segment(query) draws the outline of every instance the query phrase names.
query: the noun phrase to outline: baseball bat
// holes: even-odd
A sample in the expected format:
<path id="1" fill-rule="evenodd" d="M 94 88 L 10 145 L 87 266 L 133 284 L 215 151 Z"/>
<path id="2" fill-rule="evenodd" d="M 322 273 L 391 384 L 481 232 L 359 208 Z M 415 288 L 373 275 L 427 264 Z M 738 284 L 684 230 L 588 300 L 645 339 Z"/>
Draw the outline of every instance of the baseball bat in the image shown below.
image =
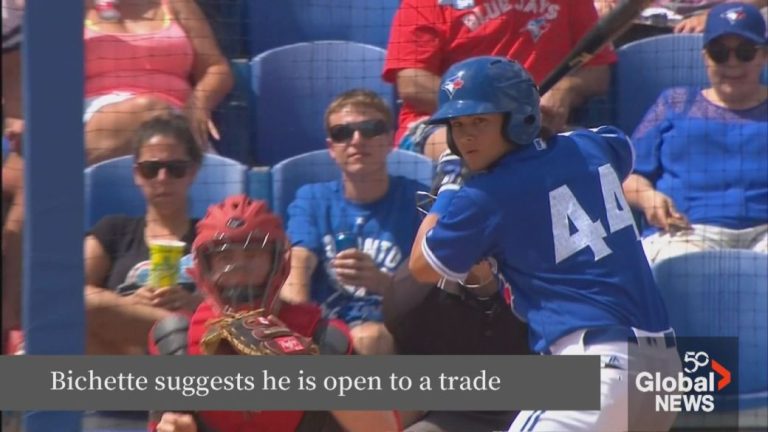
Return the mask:
<path id="1" fill-rule="evenodd" d="M 562 79 L 567 74 L 577 69 L 590 60 L 603 46 L 622 34 L 641 11 L 650 4 L 652 0 L 624 0 L 607 15 L 600 19 L 590 31 L 580 39 L 576 46 L 572 49 L 566 57 L 542 82 L 539 87 L 539 94 L 543 95 Z"/>

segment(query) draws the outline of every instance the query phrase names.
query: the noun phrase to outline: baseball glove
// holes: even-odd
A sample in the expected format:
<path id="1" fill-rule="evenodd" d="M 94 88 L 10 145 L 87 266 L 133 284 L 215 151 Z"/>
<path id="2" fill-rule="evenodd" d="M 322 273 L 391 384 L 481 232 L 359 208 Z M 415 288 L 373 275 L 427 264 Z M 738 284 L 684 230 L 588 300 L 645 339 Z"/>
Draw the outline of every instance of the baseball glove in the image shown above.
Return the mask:
<path id="1" fill-rule="evenodd" d="M 257 355 L 311 355 L 318 354 L 318 349 L 311 339 L 295 332 L 290 329 L 274 315 L 264 316 L 264 310 L 259 310 L 233 314 L 228 314 L 207 323 L 208 328 L 200 343 L 202 352 L 209 355 L 226 354 Z"/>

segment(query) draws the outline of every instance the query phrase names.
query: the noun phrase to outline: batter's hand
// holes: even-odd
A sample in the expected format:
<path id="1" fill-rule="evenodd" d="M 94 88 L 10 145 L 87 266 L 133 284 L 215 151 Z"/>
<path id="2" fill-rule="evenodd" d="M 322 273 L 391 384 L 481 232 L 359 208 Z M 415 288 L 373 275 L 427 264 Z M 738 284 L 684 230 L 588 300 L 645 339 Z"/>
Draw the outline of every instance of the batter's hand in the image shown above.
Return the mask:
<path id="1" fill-rule="evenodd" d="M 359 286 L 366 288 L 370 292 L 378 294 L 382 294 L 385 287 L 390 283 L 391 275 L 379 270 L 372 258 L 368 254 L 356 249 L 347 249 L 338 253 L 331 263 L 332 266 L 340 282 L 346 285 Z"/>
<path id="2" fill-rule="evenodd" d="M 160 422 L 155 429 L 158 432 L 196 432 L 198 431 L 195 420 L 192 415 L 172 412 L 167 412 L 163 414 Z"/>
<path id="3" fill-rule="evenodd" d="M 664 194 L 658 191 L 654 191 L 646 194 L 643 200 L 642 207 L 645 217 L 649 224 L 660 228 L 666 231 L 678 231 L 692 228 L 685 215 L 677 211 L 671 198 Z"/>

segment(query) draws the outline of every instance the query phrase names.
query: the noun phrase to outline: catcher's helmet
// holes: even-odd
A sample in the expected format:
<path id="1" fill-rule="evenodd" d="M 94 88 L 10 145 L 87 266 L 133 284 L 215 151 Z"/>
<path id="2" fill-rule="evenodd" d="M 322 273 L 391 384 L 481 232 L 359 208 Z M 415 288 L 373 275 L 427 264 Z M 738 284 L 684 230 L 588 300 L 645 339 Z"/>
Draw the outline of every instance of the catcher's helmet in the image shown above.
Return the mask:
<path id="1" fill-rule="evenodd" d="M 506 114 L 502 130 L 504 138 L 519 145 L 531 144 L 540 132 L 541 116 L 539 108 L 539 93 L 534 81 L 525 69 L 518 63 L 503 57 L 489 56 L 481 56 L 467 59 L 455 64 L 448 69 L 441 81 L 439 93 L 439 107 L 428 122 L 434 124 L 445 124 L 449 125 L 448 142 L 449 147 L 455 154 L 460 155 L 453 141 L 449 123 L 452 118 L 471 115 L 498 113 Z"/>
<path id="2" fill-rule="evenodd" d="M 278 294 L 290 271 L 290 245 L 280 218 L 270 212 L 265 202 L 251 199 L 244 195 L 236 195 L 209 207 L 205 217 L 197 223 L 197 235 L 193 244 L 195 260 L 193 275 L 200 286 L 220 310 L 231 309 L 241 309 L 245 306 L 253 308 L 263 308 L 270 314 L 278 302 Z M 256 265 L 245 260 L 227 262 L 223 270 L 215 271 L 212 265 L 212 258 L 226 259 L 239 251 L 259 254 L 268 251 L 271 262 L 268 269 L 260 268 Z M 265 276 L 258 282 L 243 282 L 243 275 L 252 276 L 259 273 Z"/>

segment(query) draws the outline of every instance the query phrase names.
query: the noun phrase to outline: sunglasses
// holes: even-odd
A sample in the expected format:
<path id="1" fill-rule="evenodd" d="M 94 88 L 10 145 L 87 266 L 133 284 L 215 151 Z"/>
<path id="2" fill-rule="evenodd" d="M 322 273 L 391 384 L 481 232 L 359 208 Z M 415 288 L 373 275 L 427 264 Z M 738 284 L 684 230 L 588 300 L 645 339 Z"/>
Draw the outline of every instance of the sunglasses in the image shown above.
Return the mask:
<path id="1" fill-rule="evenodd" d="M 710 42 L 705 48 L 705 50 L 712 61 L 718 64 L 722 64 L 727 62 L 730 56 L 730 53 L 733 52 L 738 60 L 745 63 L 750 62 L 756 57 L 759 48 L 756 44 L 745 42 L 739 43 L 735 48 L 731 48 L 720 42 Z"/>
<path id="2" fill-rule="evenodd" d="M 355 131 L 358 131 L 363 138 L 372 138 L 388 132 L 388 128 L 386 122 L 382 120 L 366 120 L 358 122 L 342 124 L 331 126 L 329 130 L 329 134 L 332 141 L 339 143 L 343 143 L 349 141 L 354 135 Z"/>
<path id="3" fill-rule="evenodd" d="M 188 173 L 191 166 L 191 162 L 186 160 L 172 160 L 168 161 L 144 161 L 136 163 L 136 167 L 140 175 L 148 181 L 157 177 L 161 169 L 165 169 L 168 175 L 177 179 L 185 177 Z"/>

